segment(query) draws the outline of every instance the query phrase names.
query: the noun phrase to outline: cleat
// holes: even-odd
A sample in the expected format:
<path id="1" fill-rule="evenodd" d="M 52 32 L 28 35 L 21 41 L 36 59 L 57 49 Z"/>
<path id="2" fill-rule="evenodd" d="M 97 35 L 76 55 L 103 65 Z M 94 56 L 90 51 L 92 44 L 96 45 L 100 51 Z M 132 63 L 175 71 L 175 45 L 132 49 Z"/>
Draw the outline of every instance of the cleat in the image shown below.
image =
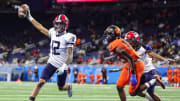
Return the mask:
<path id="1" fill-rule="evenodd" d="M 68 95 L 68 97 L 72 97 L 72 84 L 69 84 Z"/>

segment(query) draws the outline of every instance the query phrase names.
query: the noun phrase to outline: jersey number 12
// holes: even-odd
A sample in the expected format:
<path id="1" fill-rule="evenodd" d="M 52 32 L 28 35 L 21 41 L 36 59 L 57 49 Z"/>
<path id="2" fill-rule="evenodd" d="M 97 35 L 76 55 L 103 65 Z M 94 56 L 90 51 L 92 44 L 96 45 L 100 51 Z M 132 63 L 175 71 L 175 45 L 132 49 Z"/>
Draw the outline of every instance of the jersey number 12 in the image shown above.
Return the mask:
<path id="1" fill-rule="evenodd" d="M 60 42 L 58 41 L 54 41 L 53 39 L 52 44 L 52 54 L 56 55 L 60 55 L 60 53 L 58 51 L 60 47 Z"/>

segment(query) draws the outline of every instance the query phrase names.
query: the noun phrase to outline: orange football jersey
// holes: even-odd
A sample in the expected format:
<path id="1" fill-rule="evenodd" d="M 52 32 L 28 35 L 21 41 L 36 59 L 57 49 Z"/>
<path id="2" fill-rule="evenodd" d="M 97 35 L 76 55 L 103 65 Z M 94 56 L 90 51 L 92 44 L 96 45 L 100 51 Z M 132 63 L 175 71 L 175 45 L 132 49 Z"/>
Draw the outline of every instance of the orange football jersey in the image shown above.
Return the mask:
<path id="1" fill-rule="evenodd" d="M 118 47 L 121 47 L 122 48 L 132 57 L 134 61 L 140 58 L 140 57 L 137 53 L 128 42 L 127 43 L 124 39 L 120 38 L 121 39 L 117 39 L 111 42 L 108 46 L 109 51 L 114 52 L 115 54 L 114 50 Z M 121 57 L 122 57 L 120 54 L 116 53 L 116 54 Z"/>

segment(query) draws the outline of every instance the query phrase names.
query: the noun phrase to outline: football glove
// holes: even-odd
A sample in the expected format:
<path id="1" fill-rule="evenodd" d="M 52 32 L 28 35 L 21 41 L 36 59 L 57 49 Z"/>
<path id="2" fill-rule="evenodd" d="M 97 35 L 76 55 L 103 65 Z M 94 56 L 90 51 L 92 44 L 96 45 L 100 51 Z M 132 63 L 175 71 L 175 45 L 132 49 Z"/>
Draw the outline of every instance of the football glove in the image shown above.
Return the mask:
<path id="1" fill-rule="evenodd" d="M 136 75 L 132 73 L 130 79 L 130 81 L 132 86 L 136 86 L 137 84 Z"/>
<path id="2" fill-rule="evenodd" d="M 171 62 L 175 62 L 175 60 L 173 59 L 167 58 L 169 59 L 165 59 L 163 62 L 164 64 L 168 63 L 169 64 Z"/>
<path id="3" fill-rule="evenodd" d="M 56 71 L 57 75 L 61 75 L 65 72 L 63 71 L 68 68 L 67 64 L 63 64 L 62 67 L 58 68 Z"/>
<path id="4" fill-rule="evenodd" d="M 147 51 L 151 51 L 152 50 L 151 46 L 147 45 L 146 44 L 145 48 Z"/>
<path id="5" fill-rule="evenodd" d="M 26 18 L 31 22 L 32 22 L 33 18 L 31 15 L 29 6 L 28 5 L 27 12 Z"/>

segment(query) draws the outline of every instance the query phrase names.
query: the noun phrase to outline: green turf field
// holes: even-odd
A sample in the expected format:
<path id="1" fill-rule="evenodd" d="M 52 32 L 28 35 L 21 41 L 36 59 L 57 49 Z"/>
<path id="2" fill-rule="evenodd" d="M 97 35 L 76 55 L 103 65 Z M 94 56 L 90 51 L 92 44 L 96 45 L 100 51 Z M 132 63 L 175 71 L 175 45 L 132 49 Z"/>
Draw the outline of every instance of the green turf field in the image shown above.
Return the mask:
<path id="1" fill-rule="evenodd" d="M 42 89 L 40 92 L 39 96 L 36 99 L 36 101 L 120 101 L 118 95 L 117 96 L 116 86 L 114 85 L 86 85 L 73 84 L 73 97 L 69 98 L 67 96 L 67 91 L 59 92 L 57 88 L 56 83 L 47 83 Z M 33 88 L 36 84 L 37 83 L 27 82 L 18 83 L 14 82 L 0 82 L 0 101 L 28 101 L 28 98 Z M 161 97 L 162 101 L 180 101 L 180 88 L 176 88 L 168 87 L 164 90 L 158 87 L 156 89 L 156 93 Z M 132 97 L 127 94 L 127 101 L 148 101 L 143 98 L 137 97 Z M 127 92 L 127 87 L 129 86 L 126 86 L 126 94 Z"/>

